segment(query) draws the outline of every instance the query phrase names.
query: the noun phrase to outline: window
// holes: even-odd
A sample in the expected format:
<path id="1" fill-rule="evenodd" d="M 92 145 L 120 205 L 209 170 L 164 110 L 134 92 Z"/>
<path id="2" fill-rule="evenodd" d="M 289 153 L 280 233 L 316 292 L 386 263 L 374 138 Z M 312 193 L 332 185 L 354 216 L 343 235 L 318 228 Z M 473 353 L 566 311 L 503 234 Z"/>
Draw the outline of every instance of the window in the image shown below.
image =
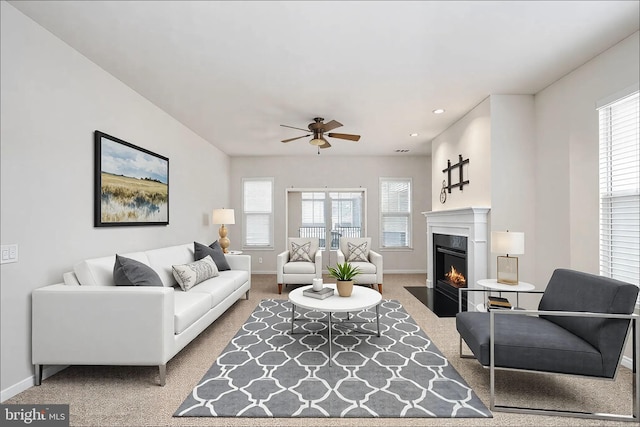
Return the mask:
<path id="1" fill-rule="evenodd" d="M 273 178 L 244 178 L 243 184 L 243 247 L 248 248 L 273 248 L 273 191 L 274 183 Z"/>
<path id="2" fill-rule="evenodd" d="M 639 131 L 639 97 L 636 87 L 635 92 L 599 107 L 600 149 L 600 274 L 640 286 L 640 154 Z"/>
<path id="3" fill-rule="evenodd" d="M 320 226 L 324 227 L 325 221 L 325 193 L 317 192 L 302 192 L 302 225 L 307 227 Z"/>
<path id="4" fill-rule="evenodd" d="M 411 178 L 380 178 L 380 239 L 382 248 L 411 248 L 411 226 L 412 222 L 411 209 Z"/>

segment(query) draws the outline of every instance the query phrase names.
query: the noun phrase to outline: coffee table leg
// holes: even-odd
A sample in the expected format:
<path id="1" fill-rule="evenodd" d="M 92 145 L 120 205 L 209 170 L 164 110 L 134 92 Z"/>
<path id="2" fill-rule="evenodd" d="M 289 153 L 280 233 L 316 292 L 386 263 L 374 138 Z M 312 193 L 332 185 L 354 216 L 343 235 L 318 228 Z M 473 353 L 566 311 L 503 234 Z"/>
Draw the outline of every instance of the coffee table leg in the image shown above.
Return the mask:
<path id="1" fill-rule="evenodd" d="M 329 349 L 329 366 L 332 366 L 332 325 L 331 320 L 332 314 L 330 311 L 328 314 L 328 329 Z"/>
<path id="2" fill-rule="evenodd" d="M 295 304 L 292 304 L 292 308 L 291 325 L 291 333 L 293 336 L 294 331 L 294 327 L 295 311 Z"/>
<path id="3" fill-rule="evenodd" d="M 379 337 L 381 336 L 380 329 L 379 312 L 379 305 L 380 304 L 376 305 L 376 312 L 377 330 L 377 336 Z"/>

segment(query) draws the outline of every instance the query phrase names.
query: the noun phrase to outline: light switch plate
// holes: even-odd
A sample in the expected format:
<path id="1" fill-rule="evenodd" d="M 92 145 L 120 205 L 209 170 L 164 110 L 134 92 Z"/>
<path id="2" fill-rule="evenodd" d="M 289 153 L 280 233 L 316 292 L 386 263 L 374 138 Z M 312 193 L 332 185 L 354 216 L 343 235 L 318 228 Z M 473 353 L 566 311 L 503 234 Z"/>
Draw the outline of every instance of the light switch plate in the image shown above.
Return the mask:
<path id="1" fill-rule="evenodd" d="M 11 244 L 9 245 L 1 245 L 0 252 L 1 257 L 0 258 L 0 264 L 14 263 L 18 262 L 18 244 Z"/>

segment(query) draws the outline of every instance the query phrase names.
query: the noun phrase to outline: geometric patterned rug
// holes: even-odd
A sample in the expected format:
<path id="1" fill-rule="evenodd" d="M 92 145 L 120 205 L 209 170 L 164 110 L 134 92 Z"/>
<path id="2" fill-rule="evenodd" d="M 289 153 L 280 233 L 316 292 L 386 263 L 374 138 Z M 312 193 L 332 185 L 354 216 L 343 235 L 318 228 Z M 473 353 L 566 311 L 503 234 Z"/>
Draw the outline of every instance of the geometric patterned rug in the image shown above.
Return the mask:
<path id="1" fill-rule="evenodd" d="M 383 300 L 380 307 L 380 323 L 381 337 L 360 334 L 345 328 L 345 324 L 333 324 L 333 354 L 332 367 L 328 362 L 328 335 L 326 314 L 297 308 L 296 314 L 309 322 L 295 321 L 295 333 L 291 335 L 291 304 L 286 300 L 264 299 L 257 307 L 198 384 L 173 415 L 183 417 L 381 417 L 385 418 L 408 417 L 492 417 L 491 413 L 458 373 L 419 327 L 397 300 Z M 375 308 L 352 314 L 350 320 L 370 322 L 375 320 Z M 361 325 L 360 330 L 376 332 L 376 326 L 375 322 Z"/>

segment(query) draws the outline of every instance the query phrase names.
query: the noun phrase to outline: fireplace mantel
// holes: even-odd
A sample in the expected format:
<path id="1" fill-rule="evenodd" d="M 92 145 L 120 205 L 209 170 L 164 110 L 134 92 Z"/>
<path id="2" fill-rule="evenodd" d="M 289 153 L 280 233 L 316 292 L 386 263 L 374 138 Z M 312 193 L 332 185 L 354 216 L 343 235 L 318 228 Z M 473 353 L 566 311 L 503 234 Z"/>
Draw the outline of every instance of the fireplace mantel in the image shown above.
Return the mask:
<path id="1" fill-rule="evenodd" d="M 458 209 L 424 212 L 427 224 L 427 286 L 433 288 L 434 269 L 433 260 L 433 234 L 446 234 L 467 237 L 468 246 L 467 251 L 468 273 L 467 282 L 469 287 L 474 286 L 478 280 L 488 278 L 488 219 L 490 208 L 484 207 L 471 207 Z"/>

